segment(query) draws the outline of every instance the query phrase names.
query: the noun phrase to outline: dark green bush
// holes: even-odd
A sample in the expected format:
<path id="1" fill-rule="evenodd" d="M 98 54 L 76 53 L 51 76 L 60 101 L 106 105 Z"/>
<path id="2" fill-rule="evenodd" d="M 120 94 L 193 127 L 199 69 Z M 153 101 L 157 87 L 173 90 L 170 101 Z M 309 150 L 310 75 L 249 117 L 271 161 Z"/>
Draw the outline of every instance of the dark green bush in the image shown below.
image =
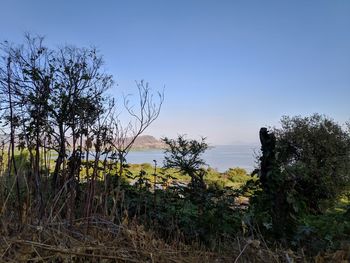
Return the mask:
<path id="1" fill-rule="evenodd" d="M 341 126 L 325 116 L 315 114 L 310 117 L 300 118 L 302 117 L 283 117 L 281 121 L 282 127 L 273 131 L 276 136 L 276 145 L 277 161 L 281 171 L 287 174 L 293 181 L 295 191 L 298 193 L 298 199 L 303 200 L 306 204 L 309 212 L 316 213 L 320 213 L 330 206 L 343 194 L 350 190 L 350 134 L 343 130 Z"/>
<path id="2" fill-rule="evenodd" d="M 251 200 L 250 219 L 261 226 L 262 231 L 267 229 L 266 233 L 272 233 L 275 238 L 286 240 L 293 240 L 299 226 L 304 217 L 311 214 L 320 214 L 325 212 L 327 207 L 331 207 L 339 198 L 343 194 L 349 191 L 350 181 L 350 135 L 341 129 L 343 128 L 332 120 L 320 115 L 316 114 L 306 118 L 296 117 L 291 118 L 287 117 L 282 118 L 282 127 L 271 132 L 264 128 L 260 129 L 260 136 L 262 156 L 259 158 L 260 166 L 254 173 L 258 175 L 258 179 L 253 186 L 254 193 Z"/>

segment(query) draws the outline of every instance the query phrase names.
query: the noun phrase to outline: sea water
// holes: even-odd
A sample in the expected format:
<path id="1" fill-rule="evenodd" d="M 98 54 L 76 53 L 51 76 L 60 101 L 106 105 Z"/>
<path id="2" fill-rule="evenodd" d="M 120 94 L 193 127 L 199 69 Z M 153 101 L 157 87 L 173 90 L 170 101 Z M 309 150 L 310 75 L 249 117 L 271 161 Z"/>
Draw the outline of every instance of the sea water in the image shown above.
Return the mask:
<path id="1" fill-rule="evenodd" d="M 246 169 L 249 172 L 253 171 L 256 166 L 257 166 L 256 161 L 259 154 L 259 146 L 255 145 L 217 145 L 219 146 L 210 147 L 202 156 L 204 160 L 210 167 L 219 171 L 219 172 L 223 172 L 231 168 L 238 167 Z M 164 150 L 142 150 L 138 151 L 132 151 L 127 155 L 126 159 L 128 163 L 135 164 L 148 163 L 153 164 L 153 160 L 156 160 L 158 166 L 162 166 L 164 158 Z"/>

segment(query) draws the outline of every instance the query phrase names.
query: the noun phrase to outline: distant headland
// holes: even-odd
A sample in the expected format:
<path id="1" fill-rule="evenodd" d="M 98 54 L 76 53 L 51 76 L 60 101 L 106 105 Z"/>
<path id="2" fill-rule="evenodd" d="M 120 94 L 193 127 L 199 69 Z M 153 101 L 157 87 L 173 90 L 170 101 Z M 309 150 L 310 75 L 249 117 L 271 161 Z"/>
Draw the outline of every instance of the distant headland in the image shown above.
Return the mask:
<path id="1" fill-rule="evenodd" d="M 159 139 L 157 139 L 153 136 L 149 135 L 140 135 L 135 141 L 132 148 L 133 150 L 137 150 L 158 149 L 164 149 L 165 147 L 165 143 Z"/>

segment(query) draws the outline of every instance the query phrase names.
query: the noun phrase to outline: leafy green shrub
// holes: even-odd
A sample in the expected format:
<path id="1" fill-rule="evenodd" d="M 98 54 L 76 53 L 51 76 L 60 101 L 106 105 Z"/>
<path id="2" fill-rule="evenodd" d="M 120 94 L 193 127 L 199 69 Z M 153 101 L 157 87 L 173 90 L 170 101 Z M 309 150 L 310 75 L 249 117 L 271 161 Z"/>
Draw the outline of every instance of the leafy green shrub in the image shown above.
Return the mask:
<path id="1" fill-rule="evenodd" d="M 282 127 L 273 131 L 276 136 L 276 145 L 277 161 L 281 171 L 287 173 L 289 177 L 293 178 L 294 187 L 298 194 L 298 198 L 303 200 L 306 204 L 309 211 L 315 213 L 319 213 L 323 211 L 339 198 L 339 196 L 350 190 L 350 134 L 343 130 L 341 126 L 325 116 L 315 114 L 310 117 L 283 117 L 281 121 Z"/>
<path id="2" fill-rule="evenodd" d="M 271 232 L 277 238 L 292 240 L 301 219 L 310 214 L 320 214 L 337 201 L 341 195 L 350 190 L 350 135 L 341 129 L 343 128 L 332 120 L 320 115 L 316 114 L 306 118 L 296 117 L 291 118 L 287 117 L 282 118 L 282 128 L 268 132 L 266 128 L 260 129 L 260 136 L 262 155 L 259 159 L 260 163 L 260 168 L 254 172 L 258 175 L 253 196 L 251 200 L 251 219 Z"/>
<path id="3" fill-rule="evenodd" d="M 308 254 L 317 254 L 321 250 L 335 250 L 341 248 L 342 244 L 347 243 L 350 239 L 350 218 L 347 214 L 343 212 L 338 212 L 332 211 L 322 215 L 309 215 L 304 217 L 301 221 L 297 231 L 294 237 L 293 244 L 299 247 L 306 247 Z"/>
<path id="4" fill-rule="evenodd" d="M 148 163 L 143 163 L 140 165 L 142 170 L 149 170 L 153 169 L 152 165 Z"/>
<path id="5" fill-rule="evenodd" d="M 224 174 L 229 180 L 235 183 L 246 183 L 250 178 L 250 177 L 245 169 L 237 167 L 235 168 L 229 168 Z"/>

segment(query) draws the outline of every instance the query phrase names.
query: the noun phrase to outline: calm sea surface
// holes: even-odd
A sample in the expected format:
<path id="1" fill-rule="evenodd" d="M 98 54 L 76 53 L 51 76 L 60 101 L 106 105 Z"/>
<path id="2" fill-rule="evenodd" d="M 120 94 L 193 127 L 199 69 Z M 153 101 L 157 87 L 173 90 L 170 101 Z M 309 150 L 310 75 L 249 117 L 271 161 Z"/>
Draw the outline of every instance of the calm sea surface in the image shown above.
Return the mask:
<path id="1" fill-rule="evenodd" d="M 216 169 L 221 172 L 226 171 L 228 168 L 239 167 L 243 168 L 250 172 L 253 170 L 256 165 L 255 160 L 256 160 L 255 156 L 259 151 L 259 146 L 251 145 L 220 145 L 209 149 L 204 153 L 203 158 L 207 163 L 211 167 Z M 157 161 L 158 165 L 163 165 L 163 161 L 164 157 L 163 150 L 147 150 L 143 151 L 131 151 L 126 158 L 129 163 L 139 164 L 144 163 L 153 163 L 153 159 Z"/>

